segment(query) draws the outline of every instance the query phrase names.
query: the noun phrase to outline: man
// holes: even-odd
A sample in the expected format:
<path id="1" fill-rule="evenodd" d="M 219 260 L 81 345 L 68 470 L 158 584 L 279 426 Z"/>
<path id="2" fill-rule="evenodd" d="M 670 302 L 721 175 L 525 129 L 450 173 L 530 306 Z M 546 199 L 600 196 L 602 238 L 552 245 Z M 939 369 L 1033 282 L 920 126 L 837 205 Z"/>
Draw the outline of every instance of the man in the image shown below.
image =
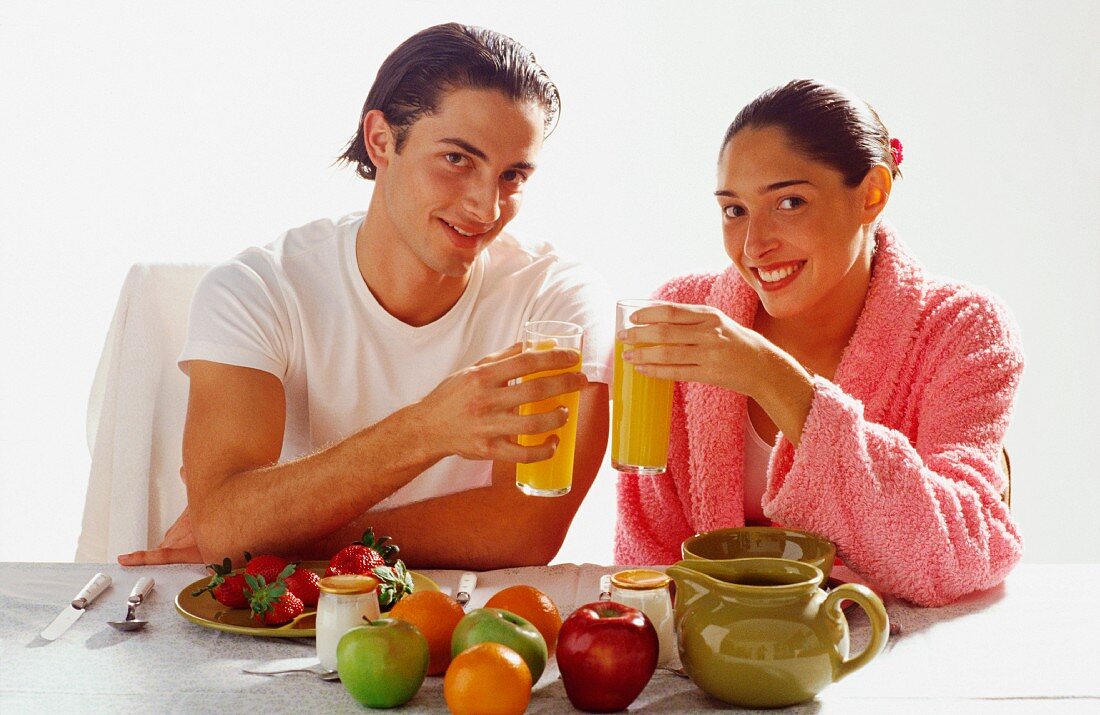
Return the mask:
<path id="1" fill-rule="evenodd" d="M 558 114 L 558 90 L 528 51 L 506 35 L 449 23 L 424 30 L 403 43 L 384 61 L 365 104 L 358 131 L 342 158 L 375 184 L 367 213 L 295 228 L 264 249 L 250 249 L 211 270 L 197 289 L 180 364 L 191 379 L 182 457 L 189 506 L 158 549 L 120 556 L 124 565 L 239 558 L 243 550 L 280 553 L 296 558 L 326 558 L 373 526 L 400 545 L 403 558 L 414 566 L 485 569 L 546 563 L 555 555 L 602 459 L 608 431 L 602 293 L 581 266 L 558 258 L 548 246 L 526 246 L 501 231 L 517 212 L 544 137 Z M 551 499 L 524 496 L 515 486 L 515 463 L 549 459 L 556 447 L 555 437 L 531 448 L 516 444 L 515 434 L 542 434 L 565 423 L 565 410 L 520 417 L 517 406 L 576 390 L 581 392 L 573 487 L 567 496 Z M 574 366 L 577 354 L 562 350 L 523 353 L 515 346 L 526 320 L 567 320 L 586 327 L 583 370 L 516 383 L 518 377 Z"/>

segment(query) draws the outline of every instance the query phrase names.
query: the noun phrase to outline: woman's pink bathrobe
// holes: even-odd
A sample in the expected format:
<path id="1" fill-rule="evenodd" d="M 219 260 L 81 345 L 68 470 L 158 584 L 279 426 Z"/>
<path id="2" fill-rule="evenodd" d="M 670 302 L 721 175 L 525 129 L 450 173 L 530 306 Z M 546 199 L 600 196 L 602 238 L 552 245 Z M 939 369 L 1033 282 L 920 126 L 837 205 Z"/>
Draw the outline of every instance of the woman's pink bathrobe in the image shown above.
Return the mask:
<path id="1" fill-rule="evenodd" d="M 1000 582 L 1021 556 L 1021 538 L 1001 496 L 1007 484 L 997 465 L 1024 359 L 1013 320 L 993 297 L 970 286 L 936 281 L 927 276 L 888 228 L 879 229 L 867 302 L 832 381 L 814 377 L 815 394 L 797 450 L 781 435 L 772 453 L 762 507 L 774 523 L 815 532 L 834 541 L 845 564 L 888 592 L 920 605 L 941 605 Z M 678 561 L 681 541 L 697 532 L 744 524 L 743 464 L 746 397 L 699 382 L 676 384 L 667 474 L 655 477 L 619 476 L 615 555 L 617 563 L 658 564 Z M 725 273 L 677 278 L 660 289 L 661 300 L 712 305 L 742 324 L 751 326 L 760 300 L 732 265 Z"/>

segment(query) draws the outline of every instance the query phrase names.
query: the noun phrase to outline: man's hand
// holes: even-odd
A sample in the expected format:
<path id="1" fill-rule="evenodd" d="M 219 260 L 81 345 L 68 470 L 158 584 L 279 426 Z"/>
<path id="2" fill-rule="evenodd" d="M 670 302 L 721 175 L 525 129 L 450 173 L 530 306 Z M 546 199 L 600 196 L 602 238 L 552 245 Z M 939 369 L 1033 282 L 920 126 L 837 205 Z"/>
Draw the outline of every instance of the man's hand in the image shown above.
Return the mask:
<path id="1" fill-rule="evenodd" d="M 428 433 L 444 451 L 470 459 L 522 463 L 542 461 L 553 455 L 557 445 L 556 438 L 551 437 L 541 445 L 522 447 L 513 440 L 517 435 L 549 432 L 565 424 L 568 416 L 564 407 L 550 412 L 522 416 L 517 412 L 520 405 L 539 401 L 558 395 L 579 391 L 589 383 L 581 372 L 565 372 L 509 384 L 513 380 L 541 373 L 565 370 L 576 365 L 579 358 L 575 351 L 562 349 L 523 352 L 520 346 L 514 345 L 448 377 L 419 403 L 428 421 Z"/>
<path id="2" fill-rule="evenodd" d="M 186 507 L 179 517 L 167 531 L 163 540 L 155 549 L 138 551 L 118 556 L 118 562 L 124 566 L 154 565 L 180 563 L 199 563 L 203 562 L 190 522 L 189 512 Z"/>

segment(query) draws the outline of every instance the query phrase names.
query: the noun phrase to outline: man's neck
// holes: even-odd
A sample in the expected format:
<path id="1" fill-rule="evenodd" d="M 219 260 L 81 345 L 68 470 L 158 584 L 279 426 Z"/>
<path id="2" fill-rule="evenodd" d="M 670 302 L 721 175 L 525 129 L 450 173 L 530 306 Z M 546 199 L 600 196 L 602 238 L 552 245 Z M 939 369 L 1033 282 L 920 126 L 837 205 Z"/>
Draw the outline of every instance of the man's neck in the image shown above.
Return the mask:
<path id="1" fill-rule="evenodd" d="M 431 269 L 412 253 L 399 237 L 384 212 L 373 201 L 357 233 L 355 251 L 359 273 L 374 297 L 385 310 L 399 320 L 414 327 L 430 324 L 444 315 L 459 301 L 469 281 L 472 271 L 461 277 L 443 275 Z"/>

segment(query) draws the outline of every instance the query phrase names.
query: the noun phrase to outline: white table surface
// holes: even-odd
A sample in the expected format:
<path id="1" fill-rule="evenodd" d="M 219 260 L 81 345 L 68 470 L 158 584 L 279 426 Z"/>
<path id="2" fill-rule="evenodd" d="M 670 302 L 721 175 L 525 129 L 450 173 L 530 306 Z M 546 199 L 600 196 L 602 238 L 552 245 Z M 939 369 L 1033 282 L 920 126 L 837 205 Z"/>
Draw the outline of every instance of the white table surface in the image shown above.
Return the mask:
<path id="1" fill-rule="evenodd" d="M 184 587 L 205 574 L 200 566 L 124 568 L 114 565 L 6 563 L 0 568 L 0 713 L 137 712 L 164 713 L 187 712 L 369 712 L 350 697 L 339 682 L 323 682 L 305 674 L 273 677 L 242 674 L 241 667 L 265 666 L 276 659 L 314 659 L 314 640 L 260 638 L 219 632 L 190 623 L 176 613 L 172 599 Z M 1100 712 L 1100 565 L 1020 565 L 1001 587 L 941 609 L 919 609 L 888 601 L 891 617 L 902 629 L 875 661 L 806 704 L 778 712 L 818 713 L 883 712 Z M 546 590 L 564 614 L 598 596 L 598 577 L 612 569 L 594 565 L 547 567 L 483 572 L 469 608 L 478 607 L 503 586 L 527 582 Z M 686 679 L 659 669 L 630 712 L 675 713 L 730 709 L 709 698 Z M 112 576 L 114 584 L 58 641 L 47 642 L 37 635 L 98 569 Z M 105 623 L 125 614 L 125 599 L 138 576 L 151 575 L 158 585 L 141 613 L 151 623 L 143 632 L 119 633 Z M 572 712 L 553 659 L 532 695 L 529 713 Z M 441 677 L 431 677 L 402 712 L 446 712 Z M 854 650 L 867 640 L 866 619 L 850 611 Z M 445 589 L 455 588 L 460 571 L 424 571 Z"/>

